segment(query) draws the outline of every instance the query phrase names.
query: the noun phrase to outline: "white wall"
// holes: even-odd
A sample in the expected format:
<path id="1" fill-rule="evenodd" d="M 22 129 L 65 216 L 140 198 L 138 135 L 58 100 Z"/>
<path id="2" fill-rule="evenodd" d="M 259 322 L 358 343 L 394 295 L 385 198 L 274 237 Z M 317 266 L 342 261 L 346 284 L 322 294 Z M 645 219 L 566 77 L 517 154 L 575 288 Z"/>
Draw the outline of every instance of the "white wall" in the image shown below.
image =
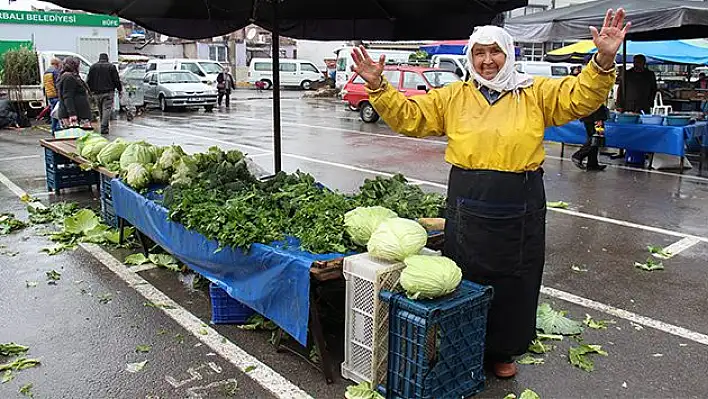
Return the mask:
<path id="1" fill-rule="evenodd" d="M 138 54 L 150 57 L 155 57 L 171 59 L 174 58 L 184 58 L 184 48 L 182 44 L 169 44 L 165 43 L 161 44 L 151 44 L 144 47 L 131 43 L 122 43 L 118 45 L 120 53 L 133 54 Z"/>
<path id="2" fill-rule="evenodd" d="M 53 50 L 74 52 L 78 53 L 78 37 L 106 37 L 110 39 L 110 48 L 107 52 L 111 60 L 118 60 L 117 28 L 111 28 L 72 26 L 36 25 L 18 24 L 0 24 L 0 37 L 5 40 L 32 40 L 35 44 L 36 51 L 53 51 Z M 94 62 L 99 61 L 96 59 L 90 59 L 87 61 Z"/>

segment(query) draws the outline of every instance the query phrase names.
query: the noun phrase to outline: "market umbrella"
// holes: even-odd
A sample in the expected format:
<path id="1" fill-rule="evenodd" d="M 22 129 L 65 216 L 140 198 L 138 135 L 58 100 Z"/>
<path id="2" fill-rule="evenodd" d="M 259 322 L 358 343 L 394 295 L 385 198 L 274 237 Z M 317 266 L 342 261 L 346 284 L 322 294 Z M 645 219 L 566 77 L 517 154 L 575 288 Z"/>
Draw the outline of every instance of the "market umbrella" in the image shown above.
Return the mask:
<path id="1" fill-rule="evenodd" d="M 420 50 L 425 51 L 429 55 L 447 54 L 462 55 L 466 54 L 466 49 L 468 42 L 467 38 L 464 40 L 448 40 L 436 42 L 420 46 Z M 518 58 L 520 55 L 520 48 L 515 46 L 515 53 Z"/>
<path id="2" fill-rule="evenodd" d="M 625 8 L 627 15 L 627 20 L 632 22 L 632 27 L 627 36 L 627 40 L 667 40 L 701 38 L 708 34 L 708 2 L 684 0 L 598 0 L 506 20 L 505 27 L 516 40 L 526 42 L 542 42 L 573 39 L 586 39 L 591 38 L 588 26 L 602 26 L 607 9 Z"/>
<path id="3" fill-rule="evenodd" d="M 488 24 L 504 11 L 526 6 L 529 0 L 362 0 L 352 3 L 340 3 L 326 0 L 87 0 L 51 0 L 55 4 L 67 8 L 119 16 L 135 22 L 144 27 L 165 35 L 191 39 L 211 38 L 229 33 L 253 23 L 273 32 L 273 55 L 279 54 L 279 38 L 281 34 L 293 38 L 317 40 L 343 40 L 366 39 L 389 40 L 442 39 L 453 37 L 467 37 L 476 25 Z M 281 171 L 279 74 L 274 74 L 274 146 L 275 172 Z M 280 69 L 277 55 L 273 63 L 273 70 Z"/>

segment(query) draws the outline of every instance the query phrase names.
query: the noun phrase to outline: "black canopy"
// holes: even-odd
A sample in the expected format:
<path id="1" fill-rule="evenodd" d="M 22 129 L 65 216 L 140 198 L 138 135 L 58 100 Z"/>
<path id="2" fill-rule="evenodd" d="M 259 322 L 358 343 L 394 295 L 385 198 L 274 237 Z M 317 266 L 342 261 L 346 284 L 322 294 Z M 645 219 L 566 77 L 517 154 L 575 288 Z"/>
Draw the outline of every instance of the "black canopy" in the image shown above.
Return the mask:
<path id="1" fill-rule="evenodd" d="M 350 40 L 363 39 L 386 40 L 429 39 L 445 39 L 465 37 L 471 34 L 474 26 L 489 24 L 502 12 L 527 5 L 528 0 L 359 0 L 355 2 L 342 2 L 334 0 L 85 0 L 49 0 L 62 7 L 119 16 L 135 22 L 148 29 L 170 36 L 191 39 L 209 38 L 224 35 L 253 23 L 273 32 L 273 45 L 272 54 L 279 54 L 279 36 L 316 40 Z M 281 146 L 279 74 L 274 74 L 273 118 L 274 122 L 274 172 L 281 171 Z M 279 58 L 275 56 L 272 70 L 279 70 Z"/>
<path id="2" fill-rule="evenodd" d="M 384 40 L 444 39 L 468 37 L 475 25 L 488 24 L 498 13 L 527 5 L 528 0 L 361 0 L 354 2 L 344 2 L 328 0 L 280 0 L 278 31 L 282 35 L 294 38 L 318 40 L 350 40 L 361 39 Z M 272 31 L 274 27 L 274 2 L 267 0 L 51 0 L 56 4 L 66 8 L 120 16 L 154 31 L 171 36 L 192 39 L 220 36 L 244 27 L 252 23 Z"/>
<path id="3" fill-rule="evenodd" d="M 517 41 L 540 42 L 591 38 L 589 26 L 601 27 L 608 8 L 614 9 L 623 8 L 627 11 L 627 19 L 633 23 L 627 38 L 634 41 L 649 40 L 670 40 L 708 37 L 708 2 L 685 0 L 598 0 L 579 4 L 507 20 L 505 26 Z"/>

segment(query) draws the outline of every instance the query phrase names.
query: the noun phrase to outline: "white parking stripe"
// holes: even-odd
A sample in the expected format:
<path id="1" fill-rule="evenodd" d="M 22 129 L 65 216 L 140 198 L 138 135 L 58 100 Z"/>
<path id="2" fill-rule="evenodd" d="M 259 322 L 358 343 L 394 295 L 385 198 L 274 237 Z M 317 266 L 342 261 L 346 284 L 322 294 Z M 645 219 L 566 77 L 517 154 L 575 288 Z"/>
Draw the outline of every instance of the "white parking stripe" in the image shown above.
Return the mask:
<path id="1" fill-rule="evenodd" d="M 708 345 L 708 335 L 693 331 L 634 313 L 572 294 L 559 290 L 548 287 L 542 287 L 540 292 L 546 295 L 587 308 L 596 310 L 638 324 L 653 328 L 660 331 L 699 343 L 704 345 Z"/>
<path id="2" fill-rule="evenodd" d="M 658 254 L 654 254 L 655 258 L 656 257 L 667 259 L 671 258 L 701 242 L 702 241 L 694 237 L 686 237 L 673 244 L 669 246 L 664 248 L 664 250 L 669 256 L 662 256 Z"/>
<path id="3" fill-rule="evenodd" d="M 19 156 L 3 158 L 0 158 L 0 162 L 5 162 L 22 160 L 38 158 L 41 156 L 39 155 L 33 155 L 29 156 Z"/>

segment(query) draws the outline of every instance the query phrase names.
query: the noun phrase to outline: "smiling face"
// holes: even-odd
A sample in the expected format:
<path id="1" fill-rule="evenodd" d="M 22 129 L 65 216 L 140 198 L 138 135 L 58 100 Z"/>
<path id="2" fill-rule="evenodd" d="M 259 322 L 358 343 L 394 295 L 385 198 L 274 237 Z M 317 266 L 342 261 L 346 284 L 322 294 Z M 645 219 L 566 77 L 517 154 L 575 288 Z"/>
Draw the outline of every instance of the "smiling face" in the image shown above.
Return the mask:
<path id="1" fill-rule="evenodd" d="M 475 71 L 481 75 L 484 79 L 489 80 L 494 79 L 505 64 L 506 60 L 506 56 L 500 47 L 496 44 L 487 45 L 475 44 L 472 49 L 472 60 Z"/>

